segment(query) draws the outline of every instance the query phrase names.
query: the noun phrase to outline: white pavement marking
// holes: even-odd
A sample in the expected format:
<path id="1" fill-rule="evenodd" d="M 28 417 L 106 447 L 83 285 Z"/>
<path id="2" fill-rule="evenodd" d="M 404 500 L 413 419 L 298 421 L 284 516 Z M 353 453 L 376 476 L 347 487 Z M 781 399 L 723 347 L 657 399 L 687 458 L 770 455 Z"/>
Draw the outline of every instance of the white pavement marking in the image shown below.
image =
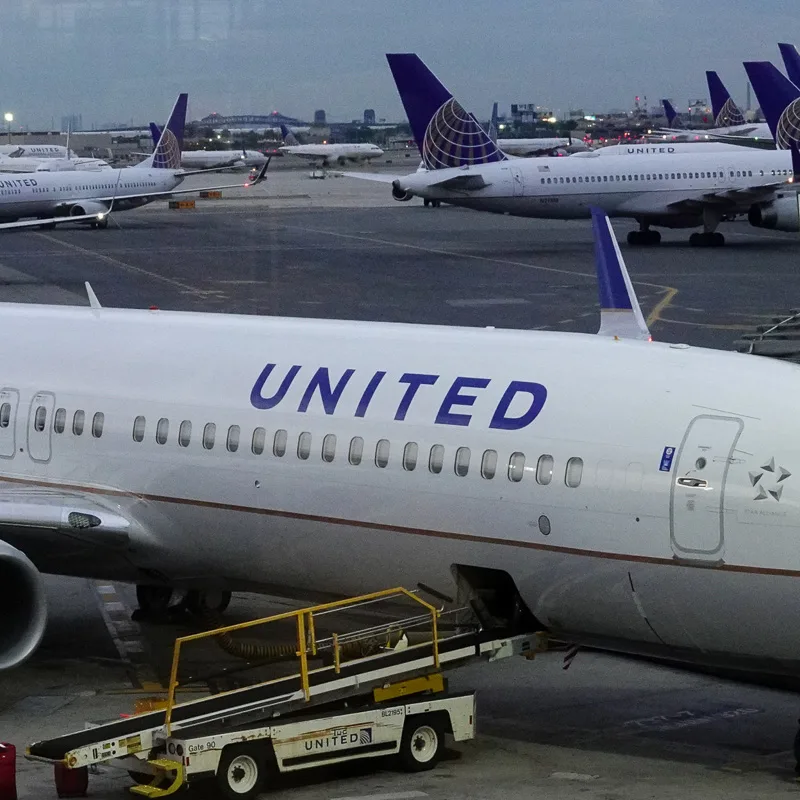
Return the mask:
<path id="1" fill-rule="evenodd" d="M 125 271 L 136 274 L 145 276 L 181 289 L 186 293 L 204 297 L 209 293 L 196 287 L 128 263 L 112 257 L 44 233 L 34 233 L 33 235 L 45 239 L 65 248 L 70 249 L 90 257 L 97 258 Z"/>
<path id="2" fill-rule="evenodd" d="M 521 305 L 530 304 L 530 301 L 523 298 L 486 298 L 484 299 L 460 299 L 446 300 L 447 304 L 453 307 L 462 308 L 473 308 L 488 307 L 508 305 Z"/>

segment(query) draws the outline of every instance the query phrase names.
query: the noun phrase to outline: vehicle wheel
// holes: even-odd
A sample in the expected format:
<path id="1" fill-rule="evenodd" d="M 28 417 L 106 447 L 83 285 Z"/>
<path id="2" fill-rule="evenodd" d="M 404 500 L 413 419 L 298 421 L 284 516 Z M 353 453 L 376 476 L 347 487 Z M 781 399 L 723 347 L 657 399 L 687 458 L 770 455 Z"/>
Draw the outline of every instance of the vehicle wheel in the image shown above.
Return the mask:
<path id="1" fill-rule="evenodd" d="M 167 586 L 153 585 L 140 585 L 136 586 L 136 594 L 139 608 L 144 615 L 156 615 L 165 613 L 169 607 L 173 594 L 173 589 Z"/>
<path id="2" fill-rule="evenodd" d="M 266 761 L 262 749 L 254 745 L 229 745 L 224 748 L 217 770 L 216 776 L 218 785 L 223 796 L 229 800 L 252 800 L 262 791 L 265 781 Z"/>
<path id="3" fill-rule="evenodd" d="M 444 734 L 442 725 L 436 718 L 430 715 L 419 715 L 408 718 L 405 723 L 400 748 L 399 757 L 401 766 L 408 772 L 417 772 L 432 769 L 440 759 L 444 743 Z"/>

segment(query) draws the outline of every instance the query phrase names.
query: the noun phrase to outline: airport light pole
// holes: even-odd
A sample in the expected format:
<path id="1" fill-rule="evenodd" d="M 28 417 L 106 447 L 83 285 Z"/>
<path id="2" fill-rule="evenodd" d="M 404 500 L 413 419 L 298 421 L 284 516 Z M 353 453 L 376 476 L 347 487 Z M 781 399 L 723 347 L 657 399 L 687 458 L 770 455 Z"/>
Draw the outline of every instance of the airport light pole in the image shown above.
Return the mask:
<path id="1" fill-rule="evenodd" d="M 4 114 L 4 118 L 7 125 L 8 144 L 11 144 L 11 127 L 14 120 L 14 116 L 12 112 L 7 112 Z"/>

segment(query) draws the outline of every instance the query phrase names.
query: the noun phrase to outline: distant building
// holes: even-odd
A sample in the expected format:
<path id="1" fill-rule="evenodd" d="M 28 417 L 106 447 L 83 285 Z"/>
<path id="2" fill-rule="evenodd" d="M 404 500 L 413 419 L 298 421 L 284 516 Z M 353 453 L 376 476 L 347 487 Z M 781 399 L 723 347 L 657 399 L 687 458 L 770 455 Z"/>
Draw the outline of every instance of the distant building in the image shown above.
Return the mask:
<path id="1" fill-rule="evenodd" d="M 532 124 L 536 123 L 538 116 L 535 103 L 526 103 L 524 104 L 511 104 L 511 116 L 513 124 L 517 125 Z"/>
<path id="2" fill-rule="evenodd" d="M 318 126 L 322 126 L 326 125 L 326 114 L 324 109 L 319 109 L 314 111 L 314 125 Z"/>
<path id="3" fill-rule="evenodd" d="M 376 115 L 374 109 L 365 109 L 363 116 L 363 121 L 365 125 L 376 125 Z"/>
<path id="4" fill-rule="evenodd" d="M 61 126 L 60 130 L 63 132 L 70 131 L 78 131 L 83 129 L 82 114 L 74 114 L 66 115 L 61 117 Z"/>

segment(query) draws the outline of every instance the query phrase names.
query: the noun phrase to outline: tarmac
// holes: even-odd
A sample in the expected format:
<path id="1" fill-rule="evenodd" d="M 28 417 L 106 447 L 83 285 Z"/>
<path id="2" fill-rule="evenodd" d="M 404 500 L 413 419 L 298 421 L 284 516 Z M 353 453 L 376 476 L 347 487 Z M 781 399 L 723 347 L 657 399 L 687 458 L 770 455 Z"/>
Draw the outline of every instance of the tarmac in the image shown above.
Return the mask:
<path id="1" fill-rule="evenodd" d="M 83 282 L 88 280 L 103 305 L 461 325 L 594 332 L 599 324 L 590 223 L 527 220 L 391 200 L 390 185 L 331 175 L 322 181 L 282 165 L 259 188 L 224 189 L 222 200 L 197 200 L 195 209 L 169 210 L 164 202 L 114 216 L 104 232 L 69 225 L 51 232 L 4 233 L 0 262 L 0 301 L 88 304 Z M 467 667 L 452 676 L 453 689 L 477 688 L 479 739 L 450 748 L 446 759 L 432 772 L 407 776 L 384 760 L 281 779 L 267 796 L 308 800 L 382 800 L 480 798 L 574 798 L 621 800 L 649 798 L 740 798 L 797 796 L 792 751 L 800 700 L 794 691 L 712 676 L 609 654 L 581 651 L 566 671 L 562 653 Z M 0 739 L 18 746 L 131 711 L 135 700 L 164 688 L 172 638 L 191 629 L 186 619 L 159 625 L 130 620 L 136 601 L 130 586 L 47 576 L 51 614 L 45 641 L 32 659 L 0 680 Z M 690 249 L 687 231 L 666 231 L 660 248 L 621 248 L 655 339 L 725 349 L 755 326 L 800 303 L 800 238 L 733 223 L 723 226 L 729 245 L 720 249 Z M 19 800 L 55 796 L 51 768 L 18 758 Z M 237 594 L 225 619 L 244 619 L 294 607 L 289 601 Z M 126 775 L 102 768 L 90 777 L 90 796 L 102 800 L 126 797 Z M 197 187 L 234 183 L 243 176 L 193 176 Z M 620 242 L 633 225 L 614 221 Z M 415 169 L 413 160 L 395 165 L 399 174 Z"/>

